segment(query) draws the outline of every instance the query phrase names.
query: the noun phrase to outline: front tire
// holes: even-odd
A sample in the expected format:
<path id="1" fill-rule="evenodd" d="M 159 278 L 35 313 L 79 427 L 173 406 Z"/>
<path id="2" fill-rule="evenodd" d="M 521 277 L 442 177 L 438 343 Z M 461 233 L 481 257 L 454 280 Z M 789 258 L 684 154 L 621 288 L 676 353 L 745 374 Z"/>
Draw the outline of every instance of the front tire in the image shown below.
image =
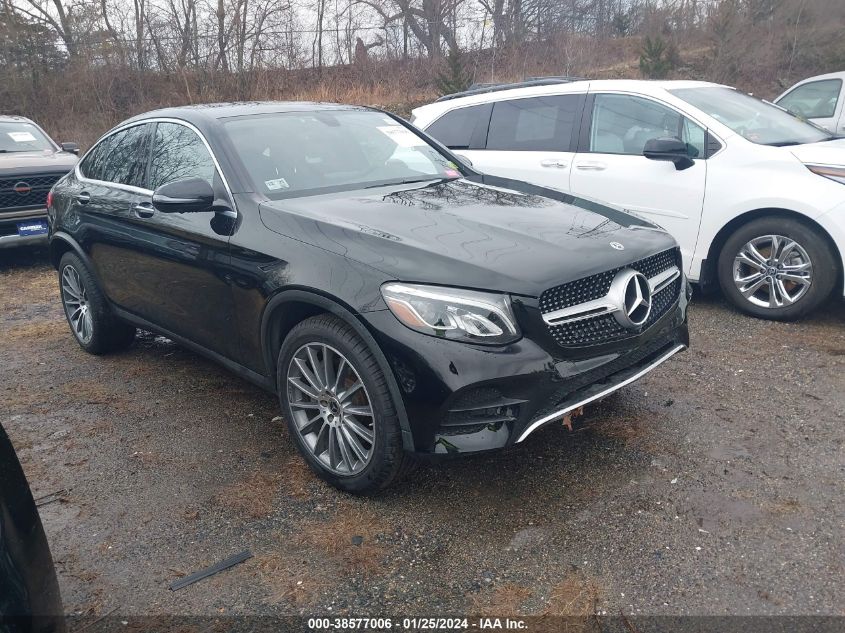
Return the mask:
<path id="1" fill-rule="evenodd" d="M 718 262 L 718 275 L 721 287 L 727 298 L 743 312 L 761 318 L 775 320 L 794 320 L 809 314 L 829 297 L 837 277 L 837 269 L 835 257 L 827 241 L 813 229 L 798 220 L 780 217 L 767 217 L 751 221 L 734 232 L 722 247 Z"/>
<path id="2" fill-rule="evenodd" d="M 290 434 L 306 461 L 318 476 L 335 487 L 354 494 L 371 494 L 390 485 L 406 471 L 412 458 L 403 451 L 399 420 L 386 378 L 370 348 L 348 324 L 331 315 L 319 315 L 305 320 L 293 328 L 282 344 L 277 361 L 277 389 Z"/>
<path id="3" fill-rule="evenodd" d="M 66 317 L 72 333 L 81 347 L 88 353 L 99 355 L 124 349 L 130 345 L 135 337 L 136 329 L 113 315 L 103 294 L 91 272 L 79 256 L 69 251 L 61 258 L 59 266 L 59 278 L 60 294 Z"/>

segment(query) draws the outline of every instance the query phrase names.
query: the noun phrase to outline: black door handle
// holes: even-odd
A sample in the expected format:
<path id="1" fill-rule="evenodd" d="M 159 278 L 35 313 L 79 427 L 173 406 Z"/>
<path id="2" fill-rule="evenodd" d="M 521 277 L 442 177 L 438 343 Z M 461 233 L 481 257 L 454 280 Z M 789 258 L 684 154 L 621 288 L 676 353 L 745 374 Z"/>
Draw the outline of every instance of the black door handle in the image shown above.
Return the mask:
<path id="1" fill-rule="evenodd" d="M 151 203 L 139 203 L 133 207 L 134 214 L 139 218 L 144 218 L 144 219 L 153 217 L 155 211 Z"/>
<path id="2" fill-rule="evenodd" d="M 89 192 L 83 191 L 76 195 L 76 199 L 80 204 L 85 205 L 89 203 L 91 198 Z"/>

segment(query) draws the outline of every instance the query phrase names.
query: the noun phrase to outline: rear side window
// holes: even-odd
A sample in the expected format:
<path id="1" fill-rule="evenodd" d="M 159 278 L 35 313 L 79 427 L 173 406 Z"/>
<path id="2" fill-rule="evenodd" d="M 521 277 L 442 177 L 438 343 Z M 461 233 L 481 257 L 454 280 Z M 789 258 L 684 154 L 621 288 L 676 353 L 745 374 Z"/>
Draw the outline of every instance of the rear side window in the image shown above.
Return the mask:
<path id="1" fill-rule="evenodd" d="M 212 158 L 202 139 L 192 129 L 180 124 L 163 122 L 157 124 L 154 136 L 148 188 L 154 190 L 167 183 L 192 178 L 201 178 L 214 185 L 215 166 Z"/>
<path id="2" fill-rule="evenodd" d="M 842 87 L 842 79 L 830 79 L 807 83 L 797 87 L 782 98 L 777 104 L 782 107 L 804 118 L 826 118 L 834 116 L 837 104 Z"/>
<path id="3" fill-rule="evenodd" d="M 80 170 L 84 177 L 107 182 L 143 187 L 145 172 L 148 156 L 149 124 L 143 124 L 130 127 L 115 133 L 102 140 L 85 158 L 80 164 Z"/>
<path id="4" fill-rule="evenodd" d="M 483 135 L 490 117 L 491 104 L 482 104 L 457 109 L 446 113 L 426 129 L 427 133 L 451 149 L 472 149 L 483 144 Z"/>
<path id="5" fill-rule="evenodd" d="M 491 117 L 486 147 L 490 150 L 534 151 L 570 151 L 572 139 L 580 113 L 581 95 L 557 95 L 504 101 L 495 103 Z"/>

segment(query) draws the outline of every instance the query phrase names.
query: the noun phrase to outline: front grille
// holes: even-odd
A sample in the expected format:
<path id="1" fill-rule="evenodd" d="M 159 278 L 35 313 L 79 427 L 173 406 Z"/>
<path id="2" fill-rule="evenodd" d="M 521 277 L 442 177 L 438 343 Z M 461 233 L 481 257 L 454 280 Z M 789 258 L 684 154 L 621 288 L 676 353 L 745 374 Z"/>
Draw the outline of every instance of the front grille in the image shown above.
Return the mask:
<path id="1" fill-rule="evenodd" d="M 648 320 L 637 330 L 631 330 L 622 326 L 612 314 L 604 314 L 591 318 L 555 325 L 548 326 L 553 339 L 562 347 L 577 347 L 611 342 L 637 335 L 652 325 L 664 315 L 678 299 L 683 282 L 680 276 L 668 286 L 653 297 L 653 304 Z M 650 278 L 674 266 L 681 267 L 680 249 L 673 248 L 642 259 L 626 266 L 620 267 L 567 283 L 543 292 L 540 298 L 540 310 L 544 314 L 604 297 L 610 289 L 611 283 L 618 272 L 624 268 L 631 268 Z"/>
<path id="2" fill-rule="evenodd" d="M 58 173 L 48 174 L 20 175 L 0 179 L 0 211 L 31 207 L 46 206 L 47 195 L 51 188 L 64 174 Z M 33 189 L 27 193 L 22 194 L 15 191 L 15 186 L 23 182 Z"/>

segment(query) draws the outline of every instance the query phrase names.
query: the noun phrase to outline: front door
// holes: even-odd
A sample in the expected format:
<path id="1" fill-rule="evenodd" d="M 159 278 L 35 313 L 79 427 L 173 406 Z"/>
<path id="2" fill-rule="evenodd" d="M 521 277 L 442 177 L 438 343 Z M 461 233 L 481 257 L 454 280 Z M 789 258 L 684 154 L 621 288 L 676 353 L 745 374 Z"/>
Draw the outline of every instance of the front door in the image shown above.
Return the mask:
<path id="1" fill-rule="evenodd" d="M 587 138 L 574 158 L 570 181 L 571 193 L 611 203 L 642 216 L 666 229 L 680 244 L 686 265 L 690 264 L 695 248 L 705 194 L 707 164 L 706 157 L 706 131 L 676 111 L 656 101 L 636 96 L 617 94 L 596 94 L 592 107 Z M 647 140 L 661 137 L 677 137 L 685 142 L 694 165 L 679 171 L 673 163 L 650 160 L 642 155 Z"/>

